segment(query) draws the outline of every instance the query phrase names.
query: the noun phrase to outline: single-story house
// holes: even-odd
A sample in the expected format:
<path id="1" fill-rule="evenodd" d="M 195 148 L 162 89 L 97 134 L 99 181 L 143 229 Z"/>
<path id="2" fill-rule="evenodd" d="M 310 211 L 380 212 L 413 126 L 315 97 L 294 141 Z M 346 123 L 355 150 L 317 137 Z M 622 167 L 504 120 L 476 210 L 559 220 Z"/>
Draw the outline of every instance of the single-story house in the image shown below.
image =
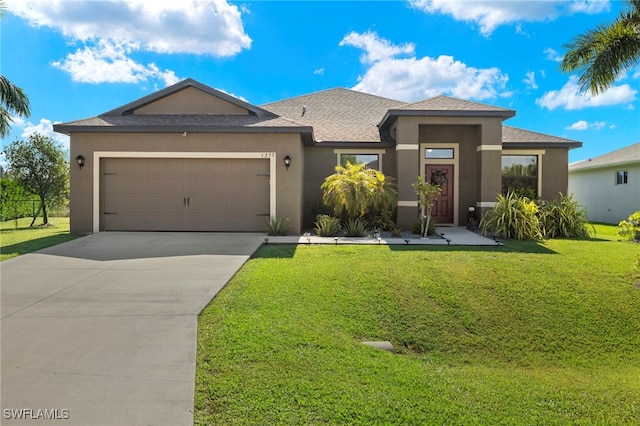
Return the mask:
<path id="1" fill-rule="evenodd" d="M 573 195 L 575 200 L 587 208 L 589 221 L 618 224 L 621 220 L 625 220 L 633 213 L 640 210 L 640 142 L 600 156 L 569 164 L 569 193 Z"/>
<path id="2" fill-rule="evenodd" d="M 79 234 L 113 230 L 224 231 L 264 232 L 268 216 L 288 217 L 293 234 L 311 226 L 322 198 L 321 183 L 334 172 L 335 166 L 346 161 L 364 162 L 397 180 L 398 195 L 397 224 L 409 230 L 418 217 L 418 201 L 412 185 L 419 175 L 445 180 L 444 191 L 435 210 L 435 220 L 442 225 L 466 225 L 468 207 L 483 209 L 495 206 L 496 196 L 508 187 L 521 188 L 538 197 L 553 198 L 560 192 L 566 193 L 568 182 L 568 150 L 583 145 L 579 142 L 502 125 L 504 121 L 516 115 L 514 110 L 442 96 L 411 104 L 339 87 L 260 106 L 251 104 L 193 80 L 188 79 L 98 116 L 54 125 L 55 131 L 70 135 L 71 159 L 78 162 L 71 169 L 71 233 Z"/>

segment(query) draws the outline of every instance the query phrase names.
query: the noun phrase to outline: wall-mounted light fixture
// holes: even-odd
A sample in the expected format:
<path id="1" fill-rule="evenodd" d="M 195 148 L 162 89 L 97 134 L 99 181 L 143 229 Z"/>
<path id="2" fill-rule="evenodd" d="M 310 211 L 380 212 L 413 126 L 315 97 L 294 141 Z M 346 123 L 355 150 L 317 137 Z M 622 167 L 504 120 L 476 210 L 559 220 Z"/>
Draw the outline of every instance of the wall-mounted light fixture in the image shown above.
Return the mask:
<path id="1" fill-rule="evenodd" d="M 291 163 L 291 159 L 289 155 L 286 155 L 283 160 L 284 162 L 284 164 L 287 170 L 289 169 Z"/>
<path id="2" fill-rule="evenodd" d="M 82 155 L 78 155 L 76 158 L 76 161 L 79 166 L 80 169 L 82 169 L 85 163 L 85 159 Z"/>

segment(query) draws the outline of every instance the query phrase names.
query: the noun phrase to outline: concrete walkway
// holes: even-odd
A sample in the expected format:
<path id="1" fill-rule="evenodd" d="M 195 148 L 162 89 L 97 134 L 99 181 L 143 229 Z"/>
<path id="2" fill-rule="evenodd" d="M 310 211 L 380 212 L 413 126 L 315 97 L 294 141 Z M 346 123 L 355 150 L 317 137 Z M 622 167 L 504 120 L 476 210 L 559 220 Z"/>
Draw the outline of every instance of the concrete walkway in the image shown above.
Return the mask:
<path id="1" fill-rule="evenodd" d="M 197 319 L 199 313 L 265 239 L 263 234 L 149 233 L 122 233 L 111 232 L 91 235 L 35 253 L 25 255 L 1 263 L 1 424 L 38 425 L 192 425 L 193 421 Z M 18 415 L 29 420 L 14 420 Z"/>
<path id="2" fill-rule="evenodd" d="M 337 239 L 333 237 L 319 237 L 315 235 L 303 236 L 285 236 L 281 237 L 273 236 L 268 237 L 268 243 L 279 244 L 338 244 L 336 245 L 355 244 L 406 245 L 441 245 L 464 246 L 491 246 L 502 245 L 501 243 L 471 231 L 464 227 L 438 227 L 436 233 L 440 236 L 432 236 L 428 238 L 419 238 L 415 236 L 398 238 L 390 238 L 384 237 L 379 239 L 375 238 L 361 238 L 339 237 Z"/>

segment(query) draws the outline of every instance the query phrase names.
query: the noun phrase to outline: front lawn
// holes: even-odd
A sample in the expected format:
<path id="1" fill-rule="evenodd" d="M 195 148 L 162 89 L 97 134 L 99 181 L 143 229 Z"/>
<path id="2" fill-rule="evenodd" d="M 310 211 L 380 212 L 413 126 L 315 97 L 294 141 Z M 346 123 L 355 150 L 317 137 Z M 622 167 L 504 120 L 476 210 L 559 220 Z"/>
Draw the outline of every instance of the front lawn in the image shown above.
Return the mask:
<path id="1" fill-rule="evenodd" d="M 29 227 L 33 218 L 24 218 L 18 219 L 17 228 L 15 220 L 0 222 L 0 261 L 6 260 L 24 254 L 29 253 L 76 238 L 78 237 L 69 234 L 69 217 L 54 217 L 49 219 L 50 226 L 39 226 Z M 41 223 L 41 219 L 37 220 L 36 224 Z"/>
<path id="2" fill-rule="evenodd" d="M 195 424 L 563 424 L 636 424 L 640 416 L 640 245 L 616 240 L 614 227 L 597 225 L 598 237 L 590 240 L 552 240 L 544 243 L 514 242 L 495 248 L 394 246 L 265 246 L 259 251 L 202 313 L 199 320 L 195 406 Z M 359 344 L 365 340 L 390 340 L 396 349 L 395 355 Z"/>

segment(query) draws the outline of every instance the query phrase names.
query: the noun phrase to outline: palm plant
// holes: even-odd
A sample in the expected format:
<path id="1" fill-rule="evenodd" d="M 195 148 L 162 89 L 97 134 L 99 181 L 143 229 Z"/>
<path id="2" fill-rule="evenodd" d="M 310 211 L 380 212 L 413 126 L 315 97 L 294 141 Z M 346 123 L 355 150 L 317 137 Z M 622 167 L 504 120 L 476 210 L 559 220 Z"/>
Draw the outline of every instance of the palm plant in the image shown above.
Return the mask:
<path id="1" fill-rule="evenodd" d="M 435 185 L 428 182 L 421 176 L 418 176 L 417 182 L 413 183 L 412 186 L 419 197 L 419 204 L 423 210 L 420 219 L 420 236 L 425 237 L 428 235 L 431 224 L 431 219 L 432 209 L 437 199 L 442 193 L 442 187 L 439 185 Z"/>
<path id="2" fill-rule="evenodd" d="M 338 216 L 344 215 L 349 218 L 359 218 L 370 212 L 382 212 L 392 210 L 397 201 L 397 193 L 392 179 L 386 176 L 377 170 L 368 168 L 365 164 L 355 164 L 347 163 L 345 167 L 338 165 L 335 169 L 336 173 L 327 177 L 321 187 L 323 191 L 323 202 L 332 209 L 334 214 Z"/>
<path id="3" fill-rule="evenodd" d="M 0 137 L 5 137 L 9 135 L 10 131 L 10 125 L 13 121 L 12 115 L 26 117 L 30 116 L 30 107 L 28 98 L 21 88 L 17 87 L 4 76 L 0 74 Z M 0 18 L 4 16 L 6 6 L 3 1 L 0 1 Z"/>
<path id="4" fill-rule="evenodd" d="M 589 30 L 585 33 L 577 36 L 572 42 L 565 45 L 568 50 L 560 66 L 563 71 L 568 72 L 578 71 L 582 91 L 589 90 L 594 96 L 608 89 L 623 71 L 638 64 L 640 59 L 640 0 L 626 0 L 629 4 L 612 23 L 599 25 L 596 29 Z"/>

